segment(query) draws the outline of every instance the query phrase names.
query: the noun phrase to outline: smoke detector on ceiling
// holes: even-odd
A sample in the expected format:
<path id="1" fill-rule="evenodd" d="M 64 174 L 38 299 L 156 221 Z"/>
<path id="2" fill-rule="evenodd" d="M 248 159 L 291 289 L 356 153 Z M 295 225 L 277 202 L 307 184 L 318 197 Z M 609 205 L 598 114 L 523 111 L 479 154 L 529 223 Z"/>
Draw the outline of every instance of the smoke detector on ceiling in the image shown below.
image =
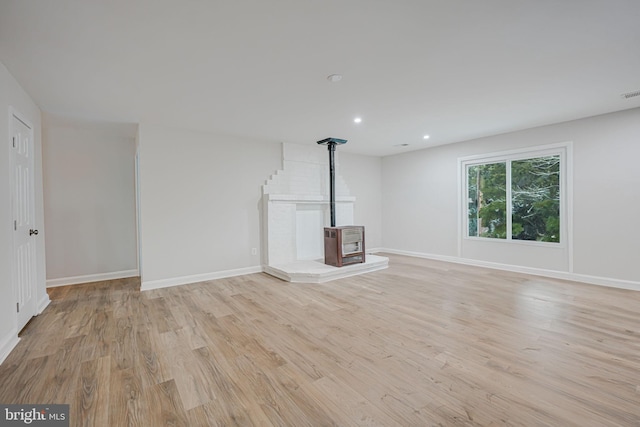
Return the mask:
<path id="1" fill-rule="evenodd" d="M 327 75 L 327 80 L 332 83 L 334 83 L 338 82 L 342 79 L 342 75 L 340 74 L 332 74 L 328 76 Z"/>

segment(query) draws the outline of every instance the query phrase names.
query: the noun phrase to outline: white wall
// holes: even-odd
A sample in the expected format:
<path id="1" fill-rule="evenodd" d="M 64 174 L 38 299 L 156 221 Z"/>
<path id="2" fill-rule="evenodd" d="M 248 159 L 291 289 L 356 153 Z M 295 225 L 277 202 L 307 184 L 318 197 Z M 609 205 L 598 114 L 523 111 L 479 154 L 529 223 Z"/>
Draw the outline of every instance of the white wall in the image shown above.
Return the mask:
<path id="1" fill-rule="evenodd" d="M 140 202 L 140 231 L 142 288 L 148 289 L 261 270 L 262 208 L 262 185 L 279 169 L 283 169 L 281 144 L 171 128 L 142 123 L 138 135 Z M 381 159 L 374 157 L 354 155 L 340 152 L 338 156 L 339 170 L 356 199 L 355 214 L 356 223 L 367 226 L 367 241 L 370 248 L 381 244 L 380 183 Z M 251 255 L 251 248 L 258 249 L 257 255 Z"/>
<path id="2" fill-rule="evenodd" d="M 140 163 L 139 168 L 141 231 L 142 289 L 185 283 L 253 271 L 261 271 L 261 240 L 261 187 L 270 175 L 282 167 L 280 144 L 161 127 L 142 123 L 140 127 L 139 138 Z M 257 249 L 256 256 L 251 254 L 252 247 Z"/>
<path id="3" fill-rule="evenodd" d="M 531 254 L 528 248 L 515 255 L 514 244 L 503 243 L 496 249 L 496 243 L 488 242 L 482 248 L 462 246 L 459 254 L 458 188 L 457 161 L 459 157 L 573 140 L 573 246 L 573 277 L 582 280 L 602 278 L 622 282 L 629 281 L 633 288 L 640 280 L 640 270 L 636 267 L 640 254 L 640 229 L 637 225 L 637 218 L 640 211 L 640 169 L 637 165 L 640 154 L 640 108 L 621 112 L 422 150 L 383 158 L 382 163 L 383 214 L 382 219 L 383 247 L 395 250 L 413 252 L 427 256 L 456 258 L 460 256 L 472 260 L 551 270 L 569 271 L 571 262 L 559 260 L 544 249 L 534 249 L 541 254 Z"/>
<path id="4" fill-rule="evenodd" d="M 36 268 L 36 276 L 37 288 L 36 294 L 38 310 L 43 309 L 49 301 L 45 286 L 45 256 L 44 243 L 46 234 L 44 225 L 42 196 L 43 192 L 41 168 L 42 161 L 41 146 L 41 117 L 39 109 L 4 66 L 0 63 L 0 362 L 6 355 L 6 351 L 10 350 L 17 341 L 16 300 L 13 288 L 12 270 L 13 240 L 12 230 L 13 218 L 11 210 L 10 166 L 10 130 L 9 113 L 11 106 L 34 126 L 35 174 L 35 222 L 39 232 L 36 248 L 37 263 Z"/>
<path id="5" fill-rule="evenodd" d="M 46 115 L 43 125 L 43 158 L 45 221 L 47 232 L 46 248 L 47 260 L 47 285 L 52 286 L 101 280 L 137 275 L 134 168 L 136 126 L 130 125 L 85 122 L 60 118 Z"/>
<path id="6" fill-rule="evenodd" d="M 382 244 L 382 194 L 381 190 L 382 180 L 382 158 L 371 156 L 356 155 L 342 151 L 338 150 L 336 154 L 337 168 L 337 173 L 342 176 L 352 195 L 356 197 L 354 209 L 354 225 L 365 225 L 365 244 L 367 250 L 380 248 Z"/>

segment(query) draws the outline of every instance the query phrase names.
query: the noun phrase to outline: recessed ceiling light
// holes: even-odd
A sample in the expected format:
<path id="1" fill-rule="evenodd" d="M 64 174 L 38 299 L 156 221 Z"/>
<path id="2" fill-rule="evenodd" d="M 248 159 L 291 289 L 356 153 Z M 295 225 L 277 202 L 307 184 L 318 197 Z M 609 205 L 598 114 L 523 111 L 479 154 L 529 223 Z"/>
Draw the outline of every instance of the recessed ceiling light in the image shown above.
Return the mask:
<path id="1" fill-rule="evenodd" d="M 360 123 L 362 122 L 362 118 L 358 117 L 357 117 L 355 118 L 354 119 L 354 123 Z"/>
<path id="2" fill-rule="evenodd" d="M 338 82 L 342 79 L 342 75 L 340 74 L 332 74 L 328 76 L 327 75 L 327 80 L 332 83 L 334 83 Z"/>
<path id="3" fill-rule="evenodd" d="M 426 140 L 430 138 L 430 136 L 428 135 L 424 135 L 423 138 L 424 139 Z"/>

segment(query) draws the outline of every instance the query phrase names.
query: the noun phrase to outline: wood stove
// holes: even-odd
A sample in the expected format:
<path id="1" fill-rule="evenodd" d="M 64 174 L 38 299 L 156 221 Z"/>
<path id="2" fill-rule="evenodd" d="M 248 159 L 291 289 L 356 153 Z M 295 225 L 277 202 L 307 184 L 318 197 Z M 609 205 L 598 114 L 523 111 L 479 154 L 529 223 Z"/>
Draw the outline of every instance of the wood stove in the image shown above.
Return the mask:
<path id="1" fill-rule="evenodd" d="M 344 226 L 340 227 L 324 227 L 324 250 L 325 264 L 340 267 L 351 264 L 361 263 L 365 263 L 365 239 L 363 226 Z"/>
<path id="2" fill-rule="evenodd" d="M 345 144 L 347 140 L 335 138 L 327 138 L 317 142 L 318 144 L 327 145 L 329 153 L 330 179 L 330 217 L 331 227 L 325 227 L 324 232 L 324 242 L 325 264 L 340 267 L 345 265 L 365 262 L 364 235 L 364 226 L 350 226 L 336 227 L 335 212 L 335 165 L 334 154 L 337 145 Z"/>

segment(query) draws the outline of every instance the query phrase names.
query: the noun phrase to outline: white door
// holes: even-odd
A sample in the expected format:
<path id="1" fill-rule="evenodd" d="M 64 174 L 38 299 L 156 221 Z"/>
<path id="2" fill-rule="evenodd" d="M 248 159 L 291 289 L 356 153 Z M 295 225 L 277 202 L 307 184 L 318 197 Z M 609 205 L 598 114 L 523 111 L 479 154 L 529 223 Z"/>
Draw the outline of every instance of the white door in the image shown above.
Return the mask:
<path id="1" fill-rule="evenodd" d="M 14 255 L 13 264 L 18 330 L 21 330 L 36 312 L 36 242 L 38 231 L 35 225 L 34 192 L 34 178 L 33 129 L 13 114 L 11 123 L 12 129 L 12 198 L 14 238 Z"/>

